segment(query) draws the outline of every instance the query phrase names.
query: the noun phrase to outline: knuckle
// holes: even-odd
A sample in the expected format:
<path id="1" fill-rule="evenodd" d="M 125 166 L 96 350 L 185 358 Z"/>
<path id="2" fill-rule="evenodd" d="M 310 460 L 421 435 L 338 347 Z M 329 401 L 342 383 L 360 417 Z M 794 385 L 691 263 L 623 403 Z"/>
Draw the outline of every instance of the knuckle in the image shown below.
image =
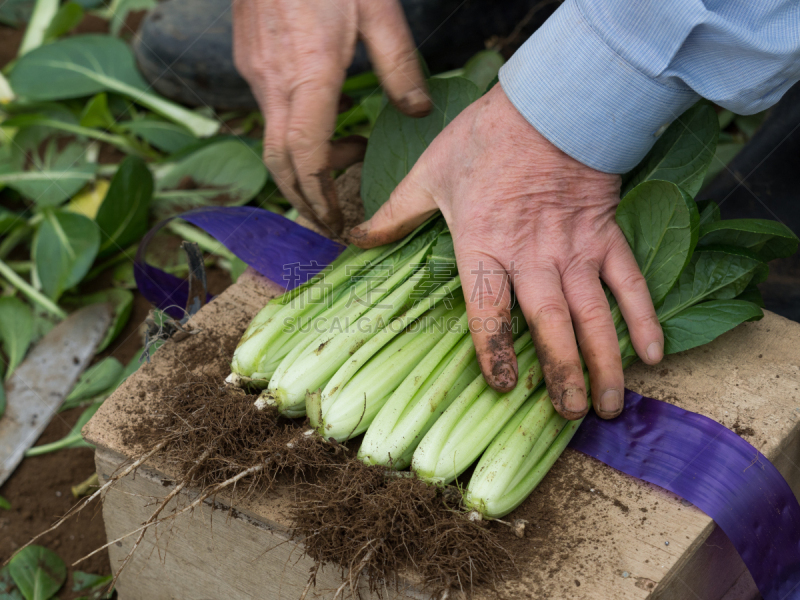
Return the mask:
<path id="1" fill-rule="evenodd" d="M 632 326 L 638 330 L 652 332 L 656 331 L 661 332 L 661 325 L 654 311 L 650 311 L 645 314 L 638 316 L 635 320 Z"/>
<path id="2" fill-rule="evenodd" d="M 637 269 L 631 269 L 620 275 L 618 282 L 620 289 L 625 293 L 631 294 L 642 293 L 648 293 L 646 281 L 641 272 Z"/>
<path id="3" fill-rule="evenodd" d="M 605 299 L 595 298 L 590 298 L 582 301 L 576 308 L 576 315 L 583 327 L 589 327 L 593 328 L 610 324 L 611 320 L 609 307 Z"/>
<path id="4" fill-rule="evenodd" d="M 538 306 L 534 316 L 533 322 L 536 327 L 541 327 L 571 325 L 571 318 L 569 313 L 564 305 L 556 300 L 546 300 Z"/>
<path id="5" fill-rule="evenodd" d="M 294 151 L 301 151 L 310 148 L 312 141 L 307 128 L 301 124 L 294 124 L 289 127 L 286 134 L 286 141 L 288 146 Z"/>

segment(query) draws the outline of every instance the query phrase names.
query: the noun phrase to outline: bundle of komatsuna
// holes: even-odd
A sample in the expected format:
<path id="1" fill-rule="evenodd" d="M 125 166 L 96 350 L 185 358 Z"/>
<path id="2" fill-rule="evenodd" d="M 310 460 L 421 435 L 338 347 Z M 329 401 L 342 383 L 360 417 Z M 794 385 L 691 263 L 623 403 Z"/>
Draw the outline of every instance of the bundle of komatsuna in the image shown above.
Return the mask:
<path id="1" fill-rule="evenodd" d="M 310 282 L 270 301 L 253 319 L 234 353 L 230 381 L 261 389 L 257 406 L 275 405 L 285 417 L 307 417 L 315 431 L 326 440 L 342 441 L 364 434 L 358 455 L 362 461 L 399 470 L 410 468 L 423 480 L 442 484 L 453 480 L 478 461 L 464 492 L 464 504 L 487 517 L 500 517 L 512 511 L 533 491 L 563 451 L 583 420 L 568 421 L 556 413 L 548 396 L 535 348 L 520 312 L 512 310 L 514 346 L 519 366 L 518 385 L 502 394 L 489 387 L 480 372 L 469 330 L 460 279 L 457 273 L 451 236 L 441 216 L 430 219 L 402 241 L 365 251 L 352 247 Z M 722 220 L 716 203 L 694 201 L 714 152 L 718 131 L 714 110 L 704 103 L 689 110 L 671 126 L 638 167 L 625 176 L 616 218 L 644 275 L 665 336 L 665 353 L 674 353 L 705 344 L 743 322 L 761 318 L 763 305 L 756 285 L 768 276 L 767 261 L 795 253 L 799 239 L 784 225 L 770 220 Z M 636 360 L 624 320 L 613 295 L 606 291 L 625 367 Z M 686 144 L 697 146 L 698 123 L 703 124 L 700 152 L 687 152 Z"/>

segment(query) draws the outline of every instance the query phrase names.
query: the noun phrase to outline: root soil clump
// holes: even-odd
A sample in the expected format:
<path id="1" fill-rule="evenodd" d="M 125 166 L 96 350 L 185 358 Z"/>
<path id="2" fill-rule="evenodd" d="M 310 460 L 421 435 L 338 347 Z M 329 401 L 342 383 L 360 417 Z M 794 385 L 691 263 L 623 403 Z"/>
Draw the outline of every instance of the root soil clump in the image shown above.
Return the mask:
<path id="1" fill-rule="evenodd" d="M 164 411 L 149 422 L 141 421 L 132 433 L 140 444 L 164 460 L 178 476 L 175 486 L 140 530 L 132 555 L 148 527 L 194 508 L 207 499 L 225 490 L 235 501 L 269 493 L 275 484 L 288 487 L 295 504 L 286 507 L 293 520 L 294 537 L 302 542 L 305 550 L 317 564 L 309 579 L 309 589 L 314 583 L 317 570 L 329 562 L 342 569 L 345 581 L 336 596 L 342 596 L 346 587 L 356 596 L 360 577 L 369 574 L 369 587 L 378 593 L 404 570 L 419 578 L 424 588 L 435 593 L 455 588 L 468 592 L 475 586 L 495 585 L 514 570 L 513 561 L 498 540 L 497 526 L 470 520 L 461 505 L 461 493 L 454 487 L 437 487 L 382 467 L 367 466 L 356 459 L 353 448 L 322 439 L 301 422 L 282 418 L 273 407 L 260 410 L 253 405 L 257 396 L 228 385 L 217 376 L 188 374 L 176 379 L 164 399 Z M 177 511 L 162 515 L 161 510 L 181 489 L 188 486 L 200 490 L 197 500 Z"/>

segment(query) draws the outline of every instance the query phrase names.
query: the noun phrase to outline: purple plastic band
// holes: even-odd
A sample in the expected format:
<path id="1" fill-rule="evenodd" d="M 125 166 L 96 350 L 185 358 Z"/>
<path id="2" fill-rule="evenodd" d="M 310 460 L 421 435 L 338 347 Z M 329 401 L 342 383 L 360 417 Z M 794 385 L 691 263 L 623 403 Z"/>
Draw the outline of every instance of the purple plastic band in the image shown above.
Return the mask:
<path id="1" fill-rule="evenodd" d="M 783 600 L 800 597 L 800 505 L 786 481 L 770 461 L 749 443 L 722 425 L 702 415 L 626 390 L 624 411 L 617 419 L 603 421 L 590 412 L 569 445 L 622 472 L 665 488 L 695 505 L 712 518 L 728 537 L 746 565 L 765 600 Z"/>
<path id="2" fill-rule="evenodd" d="M 188 283 L 145 262 L 144 258 L 147 246 L 158 230 L 173 218 L 180 218 L 202 229 L 219 241 L 240 259 L 266 277 L 288 289 L 293 288 L 305 282 L 336 258 L 345 247 L 282 216 L 260 208 L 244 206 L 198 208 L 164 220 L 155 225 L 142 240 L 135 258 L 134 271 L 137 286 L 146 299 L 175 318 L 182 317 L 188 294 Z"/>

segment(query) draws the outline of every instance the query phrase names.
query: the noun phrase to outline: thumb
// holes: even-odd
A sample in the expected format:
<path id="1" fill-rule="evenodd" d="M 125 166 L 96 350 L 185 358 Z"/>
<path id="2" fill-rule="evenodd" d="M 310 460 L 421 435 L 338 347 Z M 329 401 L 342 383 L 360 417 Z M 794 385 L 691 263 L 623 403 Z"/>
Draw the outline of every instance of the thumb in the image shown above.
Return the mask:
<path id="1" fill-rule="evenodd" d="M 418 164 L 401 182 L 371 219 L 354 228 L 350 232 L 350 237 L 353 243 L 362 248 L 371 248 L 393 242 L 406 236 L 436 212 L 438 208 L 433 198 L 426 188 L 420 184 Z"/>

